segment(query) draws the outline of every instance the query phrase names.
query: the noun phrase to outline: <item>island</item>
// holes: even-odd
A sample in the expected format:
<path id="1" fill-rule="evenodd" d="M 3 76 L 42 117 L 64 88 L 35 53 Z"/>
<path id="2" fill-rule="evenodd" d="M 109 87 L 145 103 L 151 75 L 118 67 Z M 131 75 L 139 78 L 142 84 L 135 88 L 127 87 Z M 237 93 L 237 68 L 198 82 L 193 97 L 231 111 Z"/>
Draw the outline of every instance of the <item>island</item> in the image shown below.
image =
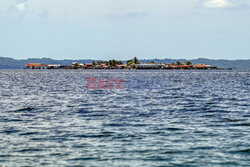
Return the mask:
<path id="1" fill-rule="evenodd" d="M 28 63 L 26 64 L 24 69 L 125 69 L 129 70 L 134 69 L 161 69 L 176 70 L 180 69 L 187 70 L 209 70 L 213 69 L 222 70 L 233 70 L 230 68 L 220 68 L 215 66 L 204 64 L 193 64 L 189 61 L 182 63 L 178 61 L 170 64 L 164 63 L 154 63 L 156 62 L 152 61 L 149 63 L 140 63 L 138 59 L 139 58 L 134 57 L 133 59 L 127 60 L 124 64 L 124 62 L 118 60 L 98 61 L 94 61 L 91 63 L 82 63 L 74 62 L 73 61 L 71 65 L 49 64 L 33 63 Z"/>

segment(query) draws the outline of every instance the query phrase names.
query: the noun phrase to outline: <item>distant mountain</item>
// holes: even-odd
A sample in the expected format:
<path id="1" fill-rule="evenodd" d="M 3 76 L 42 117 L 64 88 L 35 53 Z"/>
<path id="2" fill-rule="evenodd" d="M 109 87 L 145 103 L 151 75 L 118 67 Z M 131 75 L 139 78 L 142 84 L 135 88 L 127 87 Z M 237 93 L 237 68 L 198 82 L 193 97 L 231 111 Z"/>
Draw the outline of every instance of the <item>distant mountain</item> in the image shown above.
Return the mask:
<path id="1" fill-rule="evenodd" d="M 198 59 L 187 60 L 185 59 L 140 59 L 139 61 L 142 63 L 151 63 L 149 62 L 153 61 L 156 63 L 172 63 L 178 61 L 183 62 L 190 61 L 194 64 L 206 64 L 223 68 L 231 68 L 235 70 L 250 70 L 250 59 L 248 60 L 224 60 L 222 59 L 218 60 L 210 59 L 200 58 Z M 54 64 L 69 65 L 73 64 L 72 63 L 72 62 L 85 63 L 90 63 L 94 60 L 90 59 L 74 60 L 56 60 L 48 58 L 32 58 L 20 60 L 14 59 L 12 58 L 0 57 L 0 69 L 21 69 L 25 67 L 25 64 L 30 63 Z M 127 61 L 123 61 L 124 63 Z"/>

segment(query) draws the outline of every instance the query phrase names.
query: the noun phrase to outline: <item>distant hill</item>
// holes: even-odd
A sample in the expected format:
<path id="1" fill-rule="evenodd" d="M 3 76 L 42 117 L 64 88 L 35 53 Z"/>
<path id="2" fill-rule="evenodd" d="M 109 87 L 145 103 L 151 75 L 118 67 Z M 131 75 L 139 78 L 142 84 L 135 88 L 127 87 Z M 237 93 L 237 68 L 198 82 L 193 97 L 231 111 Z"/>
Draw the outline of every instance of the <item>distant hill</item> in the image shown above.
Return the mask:
<path id="1" fill-rule="evenodd" d="M 206 64 L 223 68 L 231 68 L 235 70 L 250 70 L 250 59 L 248 60 L 224 60 L 222 59 L 218 60 L 210 59 L 200 58 L 198 59 L 187 60 L 185 59 L 140 59 L 139 61 L 142 63 L 148 63 L 152 61 L 156 63 L 170 63 L 178 61 L 183 62 L 190 61 L 194 64 Z M 90 59 L 74 60 L 56 60 L 48 58 L 32 58 L 20 60 L 14 59 L 12 58 L 0 57 L 0 69 L 21 69 L 25 67 L 25 64 L 30 63 L 54 64 L 69 65 L 73 64 L 72 63 L 72 62 L 85 63 L 90 63 L 94 60 Z M 125 62 L 127 61 L 122 61 Z"/>
<path id="2" fill-rule="evenodd" d="M 20 60 L 14 59 L 12 58 L 0 57 L 0 69 L 21 69 L 25 67 L 25 64 L 29 63 L 33 63 L 50 64 L 56 64 L 67 65 L 71 65 L 72 63 L 73 62 L 86 63 L 90 63 L 94 60 L 87 59 L 83 60 L 56 60 L 48 58 L 32 58 Z"/>
<path id="3" fill-rule="evenodd" d="M 182 59 L 156 59 L 144 60 L 140 60 L 140 62 L 145 62 L 149 63 L 149 62 L 153 61 L 157 63 L 170 63 L 178 61 L 183 62 L 181 63 L 188 61 L 192 62 L 194 64 L 205 64 L 219 67 L 224 68 L 231 68 L 235 70 L 250 70 L 250 59 L 248 60 L 227 60 L 221 59 L 217 60 L 211 59 L 200 58 L 196 59 L 192 59 L 190 60 Z"/>

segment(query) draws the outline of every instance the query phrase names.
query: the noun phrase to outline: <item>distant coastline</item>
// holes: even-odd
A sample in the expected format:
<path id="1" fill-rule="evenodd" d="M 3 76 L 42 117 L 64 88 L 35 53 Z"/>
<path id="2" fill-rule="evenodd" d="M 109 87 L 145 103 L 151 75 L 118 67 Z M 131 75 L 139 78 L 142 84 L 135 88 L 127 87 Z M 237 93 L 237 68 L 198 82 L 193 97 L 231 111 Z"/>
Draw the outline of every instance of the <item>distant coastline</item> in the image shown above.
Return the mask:
<path id="1" fill-rule="evenodd" d="M 231 68 L 234 70 L 250 70 L 250 59 L 248 60 L 221 60 L 207 59 L 203 58 L 187 60 L 185 59 L 171 59 L 168 58 L 164 59 L 139 59 L 140 63 L 145 64 L 147 64 L 151 62 L 159 63 L 170 64 L 174 62 L 182 62 L 182 63 L 190 61 L 194 64 L 205 64 L 221 68 Z M 31 63 L 52 64 L 59 64 L 64 66 L 68 66 L 72 65 L 72 62 L 77 62 L 80 64 L 88 64 L 93 62 L 94 61 L 102 61 L 100 60 L 85 59 L 77 60 L 57 60 L 49 58 L 32 58 L 19 60 L 11 58 L 5 57 L 0 57 L 0 69 L 23 69 L 27 63 Z M 125 63 L 128 62 L 125 60 L 120 62 Z"/>

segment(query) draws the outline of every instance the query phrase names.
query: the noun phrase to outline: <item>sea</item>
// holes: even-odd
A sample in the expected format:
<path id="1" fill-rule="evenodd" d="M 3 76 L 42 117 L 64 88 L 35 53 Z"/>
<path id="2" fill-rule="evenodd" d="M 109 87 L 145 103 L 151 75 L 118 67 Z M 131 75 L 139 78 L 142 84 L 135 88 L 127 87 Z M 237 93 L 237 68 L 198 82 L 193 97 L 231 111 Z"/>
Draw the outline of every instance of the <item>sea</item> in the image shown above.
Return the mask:
<path id="1" fill-rule="evenodd" d="M 74 70 L 0 70 L 0 166 L 109 166 L 127 167 L 132 166 L 169 166 L 188 167 L 209 166 L 213 167 L 220 166 L 250 166 L 250 71 L 197 70 Z M 97 85 L 100 81 L 99 87 L 89 88 L 88 84 Z M 88 83 L 89 77 L 94 78 L 96 82 Z M 123 80 L 117 88 L 117 79 Z M 108 82 L 114 85 L 106 88 Z"/>

